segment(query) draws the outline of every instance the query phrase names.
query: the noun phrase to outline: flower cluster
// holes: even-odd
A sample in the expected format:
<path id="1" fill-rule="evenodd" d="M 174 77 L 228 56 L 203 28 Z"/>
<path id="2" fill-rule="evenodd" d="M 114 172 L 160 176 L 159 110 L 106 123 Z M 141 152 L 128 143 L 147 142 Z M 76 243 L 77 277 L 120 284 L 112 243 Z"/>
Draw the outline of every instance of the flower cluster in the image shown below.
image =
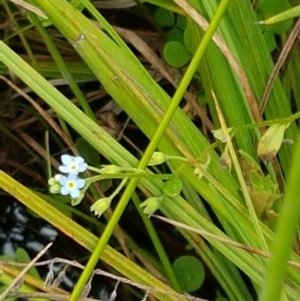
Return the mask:
<path id="1" fill-rule="evenodd" d="M 85 184 L 86 184 L 85 180 L 78 177 L 78 174 L 85 171 L 88 167 L 83 158 L 79 156 L 75 157 L 68 155 L 62 155 L 61 157 L 62 165 L 59 166 L 59 171 L 67 175 L 58 174 L 49 180 L 50 192 L 55 193 L 59 193 L 59 192 L 63 195 L 70 195 L 74 199 L 78 198 L 80 194 L 80 189 L 84 188 Z"/>
<path id="2" fill-rule="evenodd" d="M 144 170 L 128 167 L 122 167 L 115 165 L 102 165 L 101 168 L 90 166 L 87 165 L 82 157 L 78 156 L 72 156 L 64 154 L 60 157 L 62 163 L 59 167 L 60 174 L 57 174 L 48 181 L 51 193 L 59 193 L 62 195 L 71 195 L 71 205 L 74 206 L 80 203 L 83 199 L 85 194 L 89 187 L 94 182 L 114 178 L 122 179 L 121 183 L 118 186 L 108 197 L 103 197 L 94 202 L 90 209 L 95 215 L 100 217 L 111 205 L 111 203 L 116 196 L 121 192 L 130 177 L 141 176 L 151 176 L 151 174 Z M 180 179 L 172 176 L 169 180 L 165 182 L 163 186 L 162 195 L 156 196 L 149 198 L 139 206 L 143 208 L 143 212 L 150 217 L 155 211 L 159 209 L 164 197 L 174 197 L 180 194 L 182 187 L 182 183 Z M 160 152 L 155 152 L 152 157 L 148 165 L 152 166 L 164 163 L 169 160 L 178 160 L 186 162 L 185 158 L 174 156 L 168 156 Z M 97 174 L 85 179 L 80 178 L 78 174 L 87 170 L 87 169 Z"/>

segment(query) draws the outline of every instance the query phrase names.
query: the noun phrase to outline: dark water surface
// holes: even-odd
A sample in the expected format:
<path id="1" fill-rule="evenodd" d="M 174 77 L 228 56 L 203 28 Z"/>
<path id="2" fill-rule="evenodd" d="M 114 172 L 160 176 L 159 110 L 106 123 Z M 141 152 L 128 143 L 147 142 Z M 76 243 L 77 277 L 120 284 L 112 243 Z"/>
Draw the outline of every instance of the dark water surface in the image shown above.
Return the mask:
<path id="1" fill-rule="evenodd" d="M 0 202 L 1 213 L 0 216 L 0 255 L 15 258 L 17 249 L 22 248 L 28 253 L 31 259 L 35 257 L 48 243 L 53 242 L 53 245 L 39 261 L 48 260 L 57 257 L 73 260 L 78 259 L 78 256 L 82 256 L 83 249 L 77 246 L 74 242 L 64 235 L 56 230 L 54 227 L 43 220 L 30 214 L 24 206 L 12 198 L 2 196 Z M 108 300 L 113 289 L 110 284 L 109 286 L 99 277 L 94 279 L 91 291 L 88 297 L 105 300 Z M 71 267 L 67 271 L 60 287 L 67 291 L 71 291 L 80 275 L 81 271 Z M 49 266 L 38 267 L 41 278 L 45 279 L 49 271 Z M 56 277 L 64 266 L 61 264 L 54 264 L 53 271 Z M 89 252 L 85 252 L 87 257 Z"/>

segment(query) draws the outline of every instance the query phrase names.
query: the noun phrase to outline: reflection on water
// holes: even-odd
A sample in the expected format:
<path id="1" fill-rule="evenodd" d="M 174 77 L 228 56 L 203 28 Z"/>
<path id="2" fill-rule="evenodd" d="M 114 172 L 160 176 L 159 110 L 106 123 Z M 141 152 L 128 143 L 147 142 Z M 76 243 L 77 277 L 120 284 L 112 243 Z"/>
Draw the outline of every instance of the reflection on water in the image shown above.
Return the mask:
<path id="1" fill-rule="evenodd" d="M 75 249 L 73 244 L 69 243 L 68 239 L 58 232 L 54 227 L 38 217 L 33 217 L 23 205 L 11 198 L 1 197 L 0 202 L 1 213 L 0 218 L 0 254 L 14 258 L 18 248 L 22 248 L 28 253 L 31 258 L 35 257 L 48 243 L 53 242 L 53 245 L 42 258 L 42 260 L 47 260 L 56 257 L 63 257 L 69 259 L 67 256 L 63 256 L 65 253 L 67 246 L 71 249 Z M 67 270 L 60 287 L 68 291 L 71 291 L 80 275 L 80 271 L 70 267 Z M 111 290 L 109 289 L 99 281 L 93 281 L 90 297 L 105 300 L 109 300 Z M 55 278 L 65 266 L 61 264 L 52 265 Z M 39 267 L 38 270 L 42 278 L 45 279 L 50 267 L 43 267 Z M 62 242 L 64 241 L 68 241 L 64 244 Z"/>
<path id="2" fill-rule="evenodd" d="M 11 199 L 5 200 L 1 199 L 0 204 L 3 213 L 0 220 L 0 254 L 8 256 L 15 257 L 17 248 L 23 248 L 32 256 L 36 255 L 39 252 L 50 242 L 54 242 L 58 236 L 58 232 L 51 225 L 47 224 L 42 220 L 37 218 L 33 218 L 28 212 L 24 206 Z"/>

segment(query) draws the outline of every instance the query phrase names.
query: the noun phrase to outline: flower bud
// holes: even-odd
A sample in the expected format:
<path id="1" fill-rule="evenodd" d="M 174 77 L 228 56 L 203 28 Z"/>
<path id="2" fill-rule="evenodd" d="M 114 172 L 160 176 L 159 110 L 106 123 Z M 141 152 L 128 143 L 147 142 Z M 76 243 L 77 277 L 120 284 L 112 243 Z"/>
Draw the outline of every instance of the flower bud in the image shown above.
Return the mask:
<path id="1" fill-rule="evenodd" d="M 98 200 L 90 207 L 90 211 L 94 211 L 94 214 L 99 217 L 109 208 L 112 200 L 111 198 L 106 197 Z"/>
<path id="2" fill-rule="evenodd" d="M 50 189 L 49 187 L 50 193 L 55 194 L 60 193 L 60 192 L 62 186 L 59 181 L 59 179 L 60 179 L 62 175 L 60 174 L 56 174 L 56 175 L 48 180 L 48 183 L 50 187 Z"/>
<path id="3" fill-rule="evenodd" d="M 223 143 L 226 143 L 228 138 L 224 133 L 223 129 L 219 129 L 215 130 L 212 130 L 212 133 L 214 137 L 218 140 Z M 228 134 L 232 134 L 231 133 L 233 129 L 234 128 L 227 128 L 227 129 Z"/>
<path id="4" fill-rule="evenodd" d="M 116 174 L 121 172 L 122 170 L 122 168 L 118 166 L 114 165 L 103 165 L 103 168 L 100 169 L 100 173 L 103 174 Z"/>
<path id="5" fill-rule="evenodd" d="M 53 184 L 55 185 L 51 185 L 49 191 L 50 189 L 50 193 L 55 194 L 56 194 L 60 193 L 61 187 L 62 186 L 58 183 Z"/>
<path id="6" fill-rule="evenodd" d="M 145 207 L 143 211 L 146 215 L 147 214 L 149 218 L 155 211 L 159 209 L 160 206 L 163 199 L 163 196 L 159 196 L 157 197 L 153 197 L 149 198 L 141 204 L 140 203 L 140 207 Z"/>
<path id="7" fill-rule="evenodd" d="M 154 152 L 148 164 L 148 166 L 152 166 L 161 164 L 165 162 L 166 162 L 167 158 L 165 154 L 161 152 Z"/>
<path id="8" fill-rule="evenodd" d="M 289 127 L 290 123 L 286 123 L 288 124 L 272 124 L 264 134 L 261 138 L 258 145 L 257 153 L 260 158 L 266 163 L 272 160 L 277 154 L 280 148 L 283 141 L 284 137 L 285 130 Z"/>

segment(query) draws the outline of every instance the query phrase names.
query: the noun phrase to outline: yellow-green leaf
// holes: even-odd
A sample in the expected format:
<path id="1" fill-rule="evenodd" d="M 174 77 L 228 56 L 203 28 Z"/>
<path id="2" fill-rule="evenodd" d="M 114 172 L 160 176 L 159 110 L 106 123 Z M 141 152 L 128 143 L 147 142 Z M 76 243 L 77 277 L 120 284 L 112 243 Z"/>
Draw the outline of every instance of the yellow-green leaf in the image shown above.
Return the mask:
<path id="1" fill-rule="evenodd" d="M 265 176 L 259 172 L 254 169 L 250 174 L 250 178 L 251 190 L 249 193 L 254 207 L 258 217 L 262 219 L 267 215 L 267 211 L 270 210 L 273 205 L 274 201 L 278 199 L 281 195 L 277 193 L 278 185 L 274 183 L 269 175 Z"/>
<path id="2" fill-rule="evenodd" d="M 272 124 L 268 129 L 262 137 L 259 143 L 257 153 L 260 158 L 264 161 L 267 162 L 271 160 L 275 157 L 281 146 L 284 137 L 284 133 L 289 124 Z"/>
<path id="3" fill-rule="evenodd" d="M 300 5 L 299 5 L 292 8 L 280 13 L 273 16 L 259 23 L 261 23 L 265 25 L 269 25 L 273 24 L 286 20 L 300 16 Z"/>

